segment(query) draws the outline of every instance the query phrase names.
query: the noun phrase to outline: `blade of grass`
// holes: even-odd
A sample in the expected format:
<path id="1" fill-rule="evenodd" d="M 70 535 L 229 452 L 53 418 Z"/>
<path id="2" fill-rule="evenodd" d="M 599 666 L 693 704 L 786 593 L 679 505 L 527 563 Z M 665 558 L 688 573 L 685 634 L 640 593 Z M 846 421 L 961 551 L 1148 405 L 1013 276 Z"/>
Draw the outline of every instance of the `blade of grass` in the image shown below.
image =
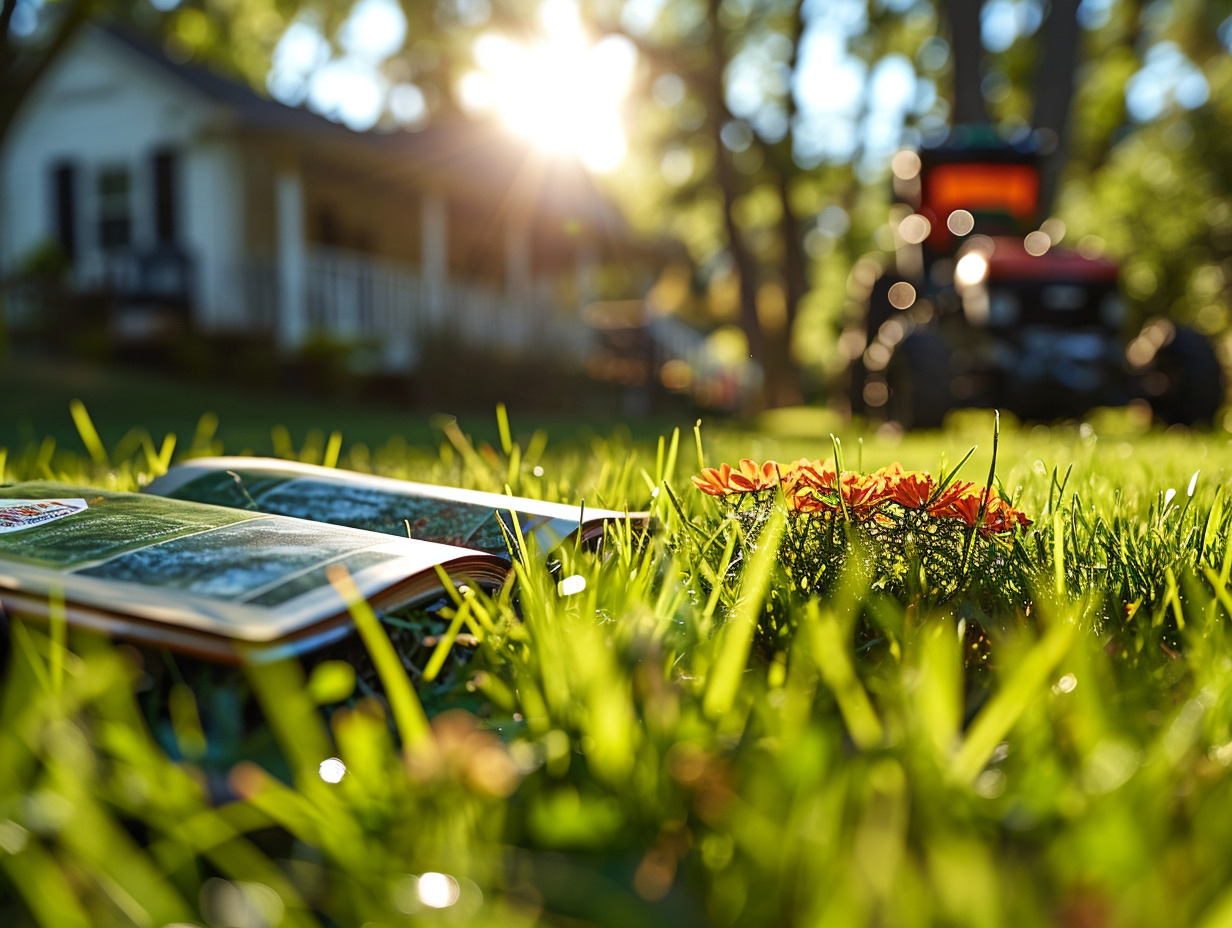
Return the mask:
<path id="1" fill-rule="evenodd" d="M 196 426 L 190 448 L 190 455 L 194 456 L 208 454 L 213 450 L 212 443 L 219 424 L 219 417 L 214 412 L 206 412 L 201 415 Z"/>
<path id="2" fill-rule="evenodd" d="M 946 470 L 943 465 L 941 471 L 941 475 L 937 482 L 938 488 L 928 502 L 931 504 L 946 489 L 953 483 L 958 474 L 968 461 L 978 449 L 979 445 L 973 445 L 953 469 Z"/>
<path id="3" fill-rule="evenodd" d="M 361 637 L 372 659 L 385 690 L 397 728 L 407 749 L 416 750 L 431 746 L 432 738 L 426 714 L 409 680 L 398 656 L 371 606 L 360 593 L 346 568 L 340 565 L 333 565 L 327 570 L 329 581 L 342 598 L 355 622 Z"/>
<path id="4" fill-rule="evenodd" d="M 335 468 L 338 462 L 342 446 L 342 434 L 340 430 L 334 430 L 330 435 L 322 459 L 322 466 L 329 468 Z"/>
<path id="5" fill-rule="evenodd" d="M 679 428 L 674 428 L 673 430 L 663 471 L 660 475 L 658 483 L 660 484 L 666 480 L 671 479 L 675 472 L 678 458 L 680 433 Z"/>
<path id="6" fill-rule="evenodd" d="M 720 567 L 717 576 L 711 576 L 712 587 L 702 614 L 704 630 L 708 632 L 718 603 L 724 589 L 722 578 L 727 575 L 734 552 L 737 536 L 734 531 L 729 534 L 720 563 Z"/>
<path id="7" fill-rule="evenodd" d="M 92 460 L 97 466 L 106 467 L 109 463 L 107 452 L 89 415 L 83 402 L 77 398 L 70 402 L 70 413 L 79 434 Z"/>
<path id="8" fill-rule="evenodd" d="M 1070 648 L 1075 637 L 1076 625 L 1068 619 L 1054 622 L 1045 634 L 1031 649 L 975 718 L 951 764 L 950 772 L 954 779 L 963 783 L 972 783 L 987 764 L 997 746 L 1008 734 L 1031 702 L 1046 687 L 1051 674 Z"/>
<path id="9" fill-rule="evenodd" d="M 734 613 L 718 634 L 716 659 L 709 675 L 702 707 L 710 718 L 719 718 L 732 707 L 750 652 L 753 636 L 778 554 L 778 545 L 785 526 L 786 514 L 777 510 L 761 531 L 753 558 L 747 563 L 741 576 L 742 594 Z"/>
<path id="10" fill-rule="evenodd" d="M 160 474 L 166 472 L 170 466 L 171 461 L 177 442 L 176 433 L 168 432 L 165 436 L 161 447 L 158 454 L 158 460 L 157 462 Z"/>
<path id="11" fill-rule="evenodd" d="M 67 632 L 67 621 L 64 589 L 57 587 L 52 589 L 49 596 L 48 615 L 50 634 L 50 679 L 52 691 L 57 694 L 62 692 L 63 687 Z"/>
<path id="12" fill-rule="evenodd" d="M 289 431 L 285 426 L 277 425 L 271 429 L 271 441 L 275 457 L 287 460 L 295 460 L 297 456 Z"/>
<path id="13" fill-rule="evenodd" d="M 440 638 L 423 672 L 423 681 L 428 682 L 433 682 L 443 666 L 470 611 L 470 601 L 469 597 L 463 600 L 462 606 L 456 610 L 448 628 Z"/>
<path id="14" fill-rule="evenodd" d="M 1054 572 L 1054 590 L 1058 597 L 1063 596 L 1065 591 L 1065 561 L 1062 513 L 1059 507 L 1052 510 L 1052 556 Z"/>
<path id="15" fill-rule="evenodd" d="M 74 874 L 75 880 L 71 882 L 54 857 L 40 842 L 28 842 L 20 854 L 5 854 L 0 857 L 0 865 L 7 875 L 11 884 L 24 900 L 37 922 L 50 928 L 91 928 L 94 922 L 80 905 L 72 884 L 80 880 L 80 874 Z"/>
<path id="16" fill-rule="evenodd" d="M 1178 630 L 1185 630 L 1185 621 L 1182 606 L 1179 595 L 1179 590 L 1175 574 L 1171 566 L 1166 566 L 1165 571 L 1166 586 L 1165 597 L 1171 607 L 1177 623 Z"/>
<path id="17" fill-rule="evenodd" d="M 822 679 L 833 693 L 852 740 L 860 750 L 870 751 L 882 742 L 883 727 L 863 686 L 856 675 L 850 657 L 851 644 L 834 614 L 827 609 L 823 612 L 816 600 L 809 600 L 806 613 L 806 627 L 810 632 L 810 656 L 819 669 Z"/>
<path id="18" fill-rule="evenodd" d="M 502 403 L 498 403 L 496 407 L 496 416 L 501 446 L 503 453 L 507 456 L 512 453 L 513 443 L 506 406 Z"/>
<path id="19" fill-rule="evenodd" d="M 976 534 L 982 524 L 986 514 L 989 500 L 995 478 L 999 440 L 999 410 L 994 410 L 994 429 L 992 453 L 988 478 L 982 495 L 980 504 L 975 521 L 968 531 L 964 546 L 961 572 L 961 576 L 966 576 L 970 561 L 970 556 Z M 959 466 L 969 458 L 972 451 L 968 453 Z"/>

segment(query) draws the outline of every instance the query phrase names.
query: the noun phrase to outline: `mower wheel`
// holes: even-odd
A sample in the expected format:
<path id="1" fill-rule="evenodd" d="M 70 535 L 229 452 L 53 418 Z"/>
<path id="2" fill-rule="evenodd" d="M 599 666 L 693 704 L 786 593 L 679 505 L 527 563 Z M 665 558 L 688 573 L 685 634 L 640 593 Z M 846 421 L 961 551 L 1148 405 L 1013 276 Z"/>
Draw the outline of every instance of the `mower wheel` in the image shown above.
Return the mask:
<path id="1" fill-rule="evenodd" d="M 950 389 L 950 349 L 944 338 L 932 332 L 916 331 L 907 337 L 896 349 L 887 370 L 887 379 L 890 391 L 888 410 L 890 416 L 906 428 L 925 429 L 940 427 L 946 413 L 955 405 Z"/>
<path id="2" fill-rule="evenodd" d="M 1209 341 L 1195 330 L 1178 326 L 1171 341 L 1160 348 L 1156 356 L 1157 370 L 1167 378 L 1168 383 L 1164 392 L 1150 400 L 1155 415 L 1167 424 L 1180 424 L 1194 426 L 1210 426 L 1224 401 L 1225 387 L 1223 369 Z"/>

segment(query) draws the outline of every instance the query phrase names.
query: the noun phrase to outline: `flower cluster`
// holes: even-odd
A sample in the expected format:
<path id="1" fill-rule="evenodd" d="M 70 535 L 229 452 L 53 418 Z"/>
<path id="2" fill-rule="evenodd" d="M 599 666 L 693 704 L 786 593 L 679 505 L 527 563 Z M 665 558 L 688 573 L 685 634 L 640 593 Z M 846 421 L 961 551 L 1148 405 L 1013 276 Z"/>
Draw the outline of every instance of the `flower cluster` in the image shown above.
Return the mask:
<path id="1" fill-rule="evenodd" d="M 738 496 L 782 489 L 789 511 L 799 513 L 842 514 L 854 522 L 897 521 L 894 517 L 920 512 L 932 519 L 956 521 L 985 535 L 1009 533 L 1032 524 L 1028 516 L 1000 497 L 995 487 L 955 481 L 942 487 L 928 472 L 904 470 L 898 462 L 868 474 L 845 470 L 838 472 L 833 461 L 800 459 L 784 466 L 772 461 L 760 464 L 745 458 L 734 468 L 728 464 L 706 469 L 691 479 L 702 492 L 718 497 Z"/>

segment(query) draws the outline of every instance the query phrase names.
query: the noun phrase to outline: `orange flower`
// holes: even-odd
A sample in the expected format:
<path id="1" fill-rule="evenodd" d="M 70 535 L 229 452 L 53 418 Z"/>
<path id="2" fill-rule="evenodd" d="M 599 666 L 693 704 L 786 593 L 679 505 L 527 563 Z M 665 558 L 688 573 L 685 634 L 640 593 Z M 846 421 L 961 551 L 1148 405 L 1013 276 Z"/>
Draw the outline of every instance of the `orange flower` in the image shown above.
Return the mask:
<path id="1" fill-rule="evenodd" d="M 955 482 L 945 488 L 928 507 L 927 514 L 935 518 L 956 518 L 962 520 L 969 526 L 975 524 L 984 489 L 968 482 Z"/>
<path id="2" fill-rule="evenodd" d="M 834 487 L 836 474 L 833 461 L 810 460 L 802 458 L 782 468 L 782 476 L 785 492 L 799 488 L 825 489 Z"/>
<path id="3" fill-rule="evenodd" d="M 965 494 L 952 500 L 941 513 L 942 517 L 958 518 L 967 528 L 976 525 L 982 501 L 982 492 Z"/>
<path id="4" fill-rule="evenodd" d="M 837 504 L 818 493 L 809 491 L 790 494 L 786 499 L 790 510 L 802 513 L 833 513 L 838 511 Z"/>
<path id="5" fill-rule="evenodd" d="M 737 492 L 754 492 L 775 487 L 779 481 L 779 468 L 777 462 L 770 460 L 760 465 L 750 459 L 741 459 L 738 465 L 738 469 L 731 474 L 730 485 Z"/>
<path id="6" fill-rule="evenodd" d="M 730 479 L 732 471 L 730 465 L 724 463 L 718 468 L 704 468 L 701 474 L 691 477 L 696 487 L 703 492 L 713 496 L 723 496 L 730 492 Z"/>
<path id="7" fill-rule="evenodd" d="M 790 509 L 794 511 L 805 512 L 833 511 L 837 508 L 827 498 L 835 484 L 835 469 L 832 461 L 809 460 L 802 458 L 785 466 L 781 474 L 783 490 Z"/>
<path id="8" fill-rule="evenodd" d="M 1024 513 L 998 497 L 990 498 L 983 524 L 979 530 L 983 533 L 1003 533 L 1012 532 L 1019 528 L 1025 528 L 1033 523 Z"/>
<path id="9" fill-rule="evenodd" d="M 718 468 L 705 468 L 701 474 L 692 477 L 692 481 L 702 492 L 715 496 L 743 493 L 750 493 L 772 488 L 779 483 L 778 464 L 772 460 L 760 465 L 749 459 L 742 459 L 736 469 L 725 463 Z"/>
<path id="10" fill-rule="evenodd" d="M 889 491 L 889 499 L 909 509 L 924 509 L 937 489 L 936 482 L 932 476 L 926 472 L 920 471 L 905 472 L 900 469 L 897 474 L 891 475 L 887 480 Z"/>
<path id="11" fill-rule="evenodd" d="M 994 534 L 1011 532 L 1031 525 L 1032 521 L 1022 512 L 1016 509 L 1000 497 L 995 487 L 978 486 L 968 483 L 949 486 L 928 509 L 928 514 L 935 518 L 950 518 L 959 520 L 968 527 L 976 526 L 978 521 L 980 534 Z M 979 519 L 981 506 L 985 508 L 983 519 Z M 988 499 L 985 504 L 985 491 Z"/>
<path id="12" fill-rule="evenodd" d="M 890 497 L 891 488 L 884 479 L 874 474 L 865 475 L 852 471 L 844 471 L 840 479 L 840 491 L 844 503 L 851 515 L 858 519 L 864 519 Z"/>
<path id="13" fill-rule="evenodd" d="M 893 481 L 902 476 L 905 472 L 900 462 L 895 462 L 880 468 L 872 475 L 889 481 Z"/>

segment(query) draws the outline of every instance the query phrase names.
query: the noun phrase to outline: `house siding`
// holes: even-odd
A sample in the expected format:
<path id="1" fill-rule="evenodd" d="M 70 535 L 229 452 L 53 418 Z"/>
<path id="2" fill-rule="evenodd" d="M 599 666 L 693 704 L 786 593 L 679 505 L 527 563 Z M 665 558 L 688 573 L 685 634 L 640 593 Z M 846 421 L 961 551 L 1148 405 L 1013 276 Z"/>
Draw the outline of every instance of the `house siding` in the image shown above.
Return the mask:
<path id="1" fill-rule="evenodd" d="M 549 197 L 572 189 L 540 165 L 524 177 L 522 155 L 499 136 L 471 138 L 468 128 L 445 127 L 444 143 L 409 134 L 391 139 L 364 138 L 305 113 L 257 98 L 247 89 L 159 60 L 155 49 L 132 45 L 113 33 L 88 29 L 58 60 L 36 89 L 0 153 L 0 273 L 12 273 L 35 248 L 73 229 L 74 279 L 80 290 L 111 288 L 121 299 L 97 302 L 111 331 L 122 333 L 129 318 L 172 315 L 178 332 L 180 303 L 125 284 L 155 277 L 141 269 L 188 261 L 190 327 L 197 332 L 258 334 L 290 357 L 316 337 L 362 346 L 369 368 L 411 370 L 430 345 L 447 343 L 492 354 L 581 365 L 591 336 L 577 313 L 581 304 L 603 295 L 598 253 L 607 238 L 603 214 L 579 185 L 577 202 Z M 57 208 L 57 190 L 75 190 L 72 208 Z"/>
<path id="2" fill-rule="evenodd" d="M 52 166 L 71 166 L 75 173 L 76 252 L 73 279 L 80 288 L 102 287 L 126 272 L 111 261 L 101 243 L 99 178 L 104 172 L 122 170 L 128 173 L 129 248 L 134 252 L 150 251 L 158 244 L 155 159 L 159 153 L 172 152 L 179 158 L 180 183 L 176 202 L 179 237 L 194 267 L 192 300 L 204 323 L 226 318 L 227 301 L 235 298 L 223 288 L 212 288 L 202 270 L 236 263 L 236 232 L 219 227 L 236 218 L 214 215 L 220 204 L 239 199 L 227 191 L 235 187 L 224 141 L 202 142 L 227 130 L 225 114 L 93 33 L 86 33 L 62 56 L 26 102 L 7 139 L 0 166 L 3 211 L 0 241 L 0 267 L 6 275 L 18 270 L 33 251 L 59 238 Z M 209 176 L 210 192 L 202 190 L 202 177 Z"/>

